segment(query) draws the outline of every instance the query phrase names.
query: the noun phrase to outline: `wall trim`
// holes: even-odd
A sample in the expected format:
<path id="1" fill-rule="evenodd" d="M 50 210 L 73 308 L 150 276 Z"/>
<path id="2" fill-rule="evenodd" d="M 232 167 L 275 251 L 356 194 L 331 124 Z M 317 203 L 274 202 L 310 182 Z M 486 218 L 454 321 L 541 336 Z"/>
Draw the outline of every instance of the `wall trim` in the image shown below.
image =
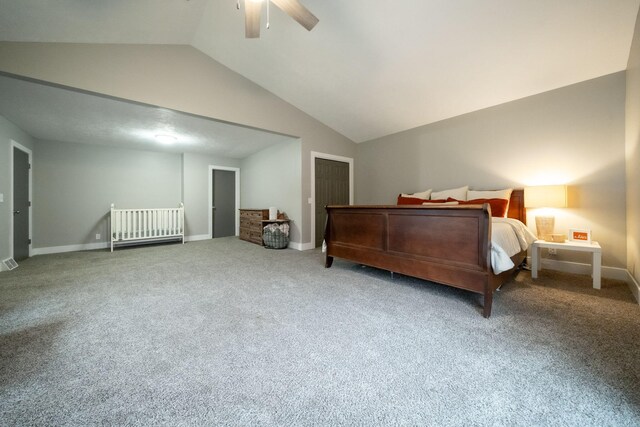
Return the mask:
<path id="1" fill-rule="evenodd" d="M 637 302 L 640 304 L 640 285 L 636 280 L 632 274 L 627 269 L 627 276 L 628 274 L 627 280 L 629 287 Z"/>
<path id="2" fill-rule="evenodd" d="M 197 235 L 185 236 L 185 242 L 189 242 L 206 240 L 211 239 L 210 235 L 206 234 L 199 234 L 201 235 Z"/>
<path id="3" fill-rule="evenodd" d="M 316 248 L 315 247 L 315 177 L 315 159 L 319 158 L 347 163 L 349 164 L 349 204 L 354 205 L 354 158 L 340 156 L 312 151 L 310 153 L 310 170 L 311 182 L 309 203 L 311 212 L 310 233 L 311 238 L 310 242 L 302 245 L 312 245 L 305 250 Z"/>
<path id="4" fill-rule="evenodd" d="M 294 249 L 300 251 L 304 251 L 314 249 L 314 246 L 312 242 L 307 243 L 291 242 L 290 240 L 289 244 L 289 248 Z"/>
<path id="5" fill-rule="evenodd" d="M 58 246 L 37 248 L 33 249 L 33 256 L 60 253 L 73 252 L 91 250 L 109 249 L 110 245 L 109 242 L 97 242 L 95 243 L 81 244 Z M 185 242 L 204 240 L 211 239 L 206 233 L 201 235 L 185 236 Z M 136 245 L 133 242 L 131 246 Z M 159 243 L 163 241 L 158 241 Z"/>
<path id="6" fill-rule="evenodd" d="M 33 256 L 60 253 L 82 251 L 88 250 L 107 249 L 109 248 L 109 243 L 105 242 L 98 242 L 96 243 L 81 244 L 58 246 L 37 248 L 33 249 Z"/>
<path id="7" fill-rule="evenodd" d="M 541 267 L 568 273 L 587 275 L 591 275 L 592 269 L 591 264 L 566 261 L 554 260 L 546 258 L 541 258 Z M 628 273 L 627 269 L 614 267 L 602 266 L 602 277 L 604 278 L 627 281 L 628 277 Z M 531 258 L 527 256 L 527 261 L 528 265 L 531 265 Z"/>
<path id="8" fill-rule="evenodd" d="M 554 260 L 544 258 L 540 260 L 543 268 L 575 274 L 591 275 L 592 269 L 591 264 L 566 261 Z M 639 304 L 640 304 L 640 285 L 626 268 L 603 266 L 602 269 L 602 277 L 605 278 L 624 281 L 628 284 L 630 290 Z M 531 258 L 527 256 L 527 264 L 531 266 Z"/>

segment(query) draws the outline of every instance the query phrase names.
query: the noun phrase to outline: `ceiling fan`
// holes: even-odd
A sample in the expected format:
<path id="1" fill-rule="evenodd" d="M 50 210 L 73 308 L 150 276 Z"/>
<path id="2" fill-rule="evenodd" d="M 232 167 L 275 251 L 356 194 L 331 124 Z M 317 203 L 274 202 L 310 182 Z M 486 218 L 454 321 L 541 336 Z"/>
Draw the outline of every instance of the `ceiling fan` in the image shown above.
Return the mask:
<path id="1" fill-rule="evenodd" d="M 244 0 L 245 12 L 245 38 L 259 38 L 260 34 L 260 20 L 262 7 L 262 3 L 267 2 L 267 23 L 266 28 L 269 29 L 269 5 L 271 1 L 278 7 L 299 23 L 310 32 L 319 21 L 317 17 L 313 14 L 297 0 Z M 240 0 L 237 0 L 237 8 L 240 9 Z"/>

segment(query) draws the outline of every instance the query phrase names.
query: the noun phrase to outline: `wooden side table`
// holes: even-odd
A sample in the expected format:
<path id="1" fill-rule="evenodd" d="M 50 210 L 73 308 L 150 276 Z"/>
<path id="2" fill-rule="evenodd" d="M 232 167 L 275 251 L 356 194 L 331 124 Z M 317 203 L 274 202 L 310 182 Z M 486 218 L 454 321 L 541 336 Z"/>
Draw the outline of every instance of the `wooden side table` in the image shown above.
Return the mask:
<path id="1" fill-rule="evenodd" d="M 584 243 L 579 242 L 567 241 L 564 243 L 550 242 L 543 240 L 537 240 L 531 245 L 532 253 L 532 267 L 531 272 L 532 278 L 536 279 L 538 276 L 538 272 L 541 268 L 540 256 L 542 248 L 561 250 L 569 250 L 592 253 L 592 267 L 593 289 L 601 289 L 601 248 L 598 242 Z"/>

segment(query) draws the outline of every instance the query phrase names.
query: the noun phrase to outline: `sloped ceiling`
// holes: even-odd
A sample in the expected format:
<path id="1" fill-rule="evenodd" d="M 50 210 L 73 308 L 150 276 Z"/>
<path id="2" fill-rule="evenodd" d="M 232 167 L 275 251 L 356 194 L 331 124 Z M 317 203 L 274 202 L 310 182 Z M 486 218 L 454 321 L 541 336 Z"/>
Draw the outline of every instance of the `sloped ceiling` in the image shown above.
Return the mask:
<path id="1" fill-rule="evenodd" d="M 365 141 L 462 114 L 626 69 L 632 35 L 640 0 L 516 0 L 406 0 L 400 1 L 342 0 L 301 0 L 321 21 L 310 33 L 275 7 L 271 6 L 271 29 L 263 31 L 260 39 L 248 40 L 244 38 L 242 11 L 236 11 L 236 0 L 61 0 L 54 2 L 43 0 L 0 0 L 0 40 L 99 43 L 144 43 L 189 44 L 270 91 L 356 142 Z"/>

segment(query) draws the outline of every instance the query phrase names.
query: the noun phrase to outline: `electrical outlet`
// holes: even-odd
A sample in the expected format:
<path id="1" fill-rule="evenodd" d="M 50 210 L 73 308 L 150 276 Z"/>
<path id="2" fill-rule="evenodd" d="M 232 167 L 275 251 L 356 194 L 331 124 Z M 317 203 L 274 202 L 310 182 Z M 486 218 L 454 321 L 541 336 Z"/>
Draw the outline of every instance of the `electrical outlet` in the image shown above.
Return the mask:
<path id="1" fill-rule="evenodd" d="M 96 234 L 96 240 L 100 240 L 101 236 L 100 234 Z"/>
<path id="2" fill-rule="evenodd" d="M 557 253 L 557 252 L 556 248 L 549 248 L 548 251 L 549 255 L 556 255 Z"/>

